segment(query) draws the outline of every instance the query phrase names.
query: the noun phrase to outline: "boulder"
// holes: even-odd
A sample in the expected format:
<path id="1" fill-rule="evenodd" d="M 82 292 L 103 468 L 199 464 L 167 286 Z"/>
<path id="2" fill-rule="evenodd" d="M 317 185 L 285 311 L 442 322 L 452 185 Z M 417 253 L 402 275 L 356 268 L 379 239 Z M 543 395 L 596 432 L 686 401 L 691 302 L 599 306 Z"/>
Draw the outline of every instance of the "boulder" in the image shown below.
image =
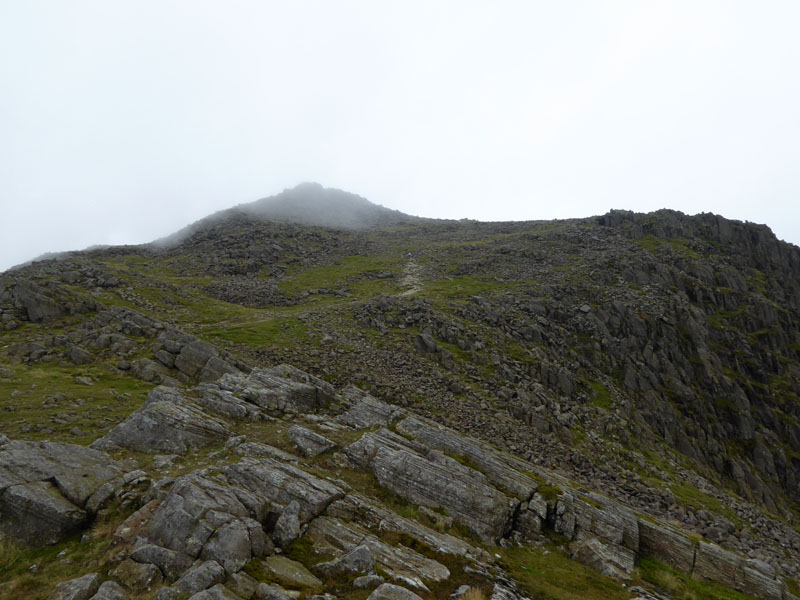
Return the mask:
<path id="1" fill-rule="evenodd" d="M 90 600 L 127 600 L 128 596 L 127 595 L 120 585 L 112 581 L 106 581 L 101 585 L 96 593 L 92 596 Z"/>
<path id="2" fill-rule="evenodd" d="M 139 563 L 129 558 L 122 561 L 110 574 L 127 589 L 137 593 L 148 592 L 155 588 L 159 587 L 163 582 L 163 575 L 159 568 L 153 564 Z"/>
<path id="3" fill-rule="evenodd" d="M 377 399 L 353 386 L 349 386 L 340 393 L 353 404 L 347 411 L 336 417 L 336 421 L 355 429 L 365 429 L 379 426 L 386 427 L 403 415 L 401 410 Z"/>
<path id="4" fill-rule="evenodd" d="M 481 471 L 493 486 L 523 502 L 528 502 L 538 487 L 538 482 L 521 472 L 530 469 L 531 465 L 523 464 L 485 444 L 430 421 L 415 417 L 409 417 L 397 423 L 396 430 L 401 434 L 410 436 L 416 441 L 429 448 L 464 457 L 474 468 Z"/>
<path id="5" fill-rule="evenodd" d="M 314 566 L 314 571 L 324 577 L 331 577 L 346 573 L 367 574 L 376 574 L 375 560 L 368 545 L 359 545 L 335 560 L 319 563 Z"/>
<path id="6" fill-rule="evenodd" d="M 321 407 L 334 399 L 335 393 L 331 385 L 288 365 L 284 365 L 271 369 L 253 369 L 248 375 L 236 374 L 228 374 L 221 377 L 216 383 L 220 389 L 225 390 L 244 400 L 270 412 L 303 413 L 314 413 Z"/>
<path id="7" fill-rule="evenodd" d="M 259 583 L 256 589 L 252 600 L 293 600 L 291 596 L 290 596 L 283 590 L 265 583 Z"/>
<path id="8" fill-rule="evenodd" d="M 415 444 L 390 431 L 383 429 L 373 433 L 365 434 L 362 438 L 344 449 L 345 454 L 356 464 L 371 468 L 380 484 L 406 500 L 431 508 L 442 508 L 486 542 L 495 542 L 506 534 L 519 501 L 508 497 L 490 484 L 485 475 L 449 457 L 428 449 L 420 444 Z"/>
<path id="9" fill-rule="evenodd" d="M 325 514 L 345 522 L 357 522 L 372 529 L 377 528 L 407 535 L 437 552 L 469 557 L 476 559 L 483 558 L 483 551 L 452 535 L 438 532 L 421 524 L 415 520 L 406 518 L 372 502 L 365 497 L 357 493 L 349 493 L 345 498 L 332 502 Z"/>
<path id="10" fill-rule="evenodd" d="M 300 536 L 300 524 L 299 517 L 300 505 L 296 500 L 292 500 L 281 513 L 275 524 L 272 537 L 276 545 L 281 548 L 286 548 L 295 540 Z"/>
<path id="11" fill-rule="evenodd" d="M 217 584 L 212 587 L 192 595 L 188 600 L 241 600 L 238 596 L 221 584 Z"/>
<path id="12" fill-rule="evenodd" d="M 184 593 L 193 594 L 206 589 L 225 580 L 225 569 L 215 561 L 206 561 L 201 564 L 187 571 L 177 582 L 175 586 Z"/>
<path id="13" fill-rule="evenodd" d="M 225 477 L 231 485 L 245 489 L 255 496 L 272 504 L 286 507 L 293 499 L 299 503 L 299 521 L 304 524 L 324 511 L 330 503 L 345 496 L 341 490 L 329 482 L 316 477 L 294 466 L 280 462 L 270 458 L 256 459 L 245 458 L 238 463 L 224 468 Z"/>
<path id="14" fill-rule="evenodd" d="M 58 584 L 48 597 L 48 600 L 89 600 L 96 593 L 100 586 L 101 582 L 100 575 L 96 573 L 88 574 L 87 575 Z"/>
<path id="15" fill-rule="evenodd" d="M 420 596 L 403 587 L 388 583 L 384 583 L 377 588 L 369 595 L 367 600 L 422 600 Z"/>
<path id="16" fill-rule="evenodd" d="M 283 556 L 273 555 L 264 560 L 264 564 L 268 571 L 279 581 L 287 585 L 295 587 L 310 587 L 314 588 L 322 586 L 322 582 L 315 576 L 302 564 Z"/>
<path id="17" fill-rule="evenodd" d="M 288 430 L 286 435 L 291 441 L 294 446 L 307 457 L 314 457 L 319 455 L 336 447 L 335 443 L 327 438 L 308 429 L 293 424 Z"/>
<path id="18" fill-rule="evenodd" d="M 135 548 L 130 557 L 133 561 L 144 564 L 150 564 L 156 566 L 162 574 L 165 580 L 170 581 L 175 581 L 192 565 L 193 559 L 185 554 L 171 550 L 152 544 L 145 543 Z"/>
<path id="19" fill-rule="evenodd" d="M 385 543 L 356 523 L 347 523 L 325 516 L 313 520 L 306 535 L 314 542 L 314 546 L 318 551 L 339 556 L 346 555 L 361 546 L 366 546 L 373 558 L 376 565 L 385 571 L 395 580 L 403 581 L 409 585 L 424 590 L 428 589 L 424 582 L 440 582 L 450 577 L 450 572 L 445 565 L 424 556 L 402 544 L 395 546 Z M 359 557 L 364 558 L 362 553 Z"/>
<path id="20" fill-rule="evenodd" d="M 27 545 L 35 546 L 55 543 L 83 529 L 89 523 L 89 514 L 64 498 L 58 491 L 57 487 L 51 483 L 40 481 L 11 486 L 5 489 L 0 497 L 0 527 L 4 533 Z"/>
<path id="21" fill-rule="evenodd" d="M 145 404 L 102 438 L 92 443 L 92 448 L 103 449 L 112 449 L 122 447 L 149 453 L 157 453 L 161 452 L 182 454 L 193 448 L 219 442 L 230 436 L 225 424 L 207 414 L 187 399 L 180 391 L 164 386 L 159 386 L 151 391 Z"/>

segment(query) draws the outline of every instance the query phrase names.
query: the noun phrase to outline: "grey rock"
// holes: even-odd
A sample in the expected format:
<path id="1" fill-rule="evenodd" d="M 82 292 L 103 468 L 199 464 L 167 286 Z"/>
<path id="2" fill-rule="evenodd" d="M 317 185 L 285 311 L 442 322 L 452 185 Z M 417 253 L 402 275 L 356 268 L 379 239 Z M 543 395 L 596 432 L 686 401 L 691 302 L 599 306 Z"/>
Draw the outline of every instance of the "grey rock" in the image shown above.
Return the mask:
<path id="1" fill-rule="evenodd" d="M 74 364 L 79 365 L 89 364 L 94 362 L 94 356 L 89 352 L 77 346 L 72 346 L 67 352 L 67 356 Z"/>
<path id="2" fill-rule="evenodd" d="M 436 582 L 443 581 L 450 577 L 450 571 L 442 564 L 402 545 L 392 546 L 382 541 L 362 527 L 354 523 L 346 523 L 323 515 L 311 522 L 306 535 L 314 542 L 314 547 L 320 552 L 327 552 L 335 556 L 347 554 L 359 546 L 366 546 L 373 557 L 376 565 L 388 573 L 393 579 L 423 590 L 428 589 L 423 581 Z"/>
<path id="3" fill-rule="evenodd" d="M 81 577 L 58 584 L 48 597 L 48 600 L 89 600 L 96 593 L 100 586 L 101 582 L 100 574 L 92 573 Z"/>
<path id="4" fill-rule="evenodd" d="M 71 493 L 78 504 L 84 502 L 90 494 L 89 489 L 100 487 L 102 483 L 121 475 L 123 471 L 121 465 L 102 452 L 81 446 L 54 442 L 32 442 L 13 440 L 0 446 L 0 490 L 15 484 L 60 478 L 66 493 Z M 74 482 L 78 479 L 92 481 L 91 485 L 84 484 L 79 486 Z"/>
<path id="5" fill-rule="evenodd" d="M 237 596 L 249 600 L 255 595 L 259 582 L 249 575 L 243 572 L 238 572 L 230 575 L 226 583 L 226 587 Z"/>
<path id="6" fill-rule="evenodd" d="M 571 558 L 605 575 L 621 579 L 629 579 L 635 556 L 632 551 L 617 545 L 605 544 L 596 538 L 589 538 L 570 544 Z"/>
<path id="7" fill-rule="evenodd" d="M 529 465 L 523 464 L 489 446 L 474 439 L 462 435 L 438 424 L 415 417 L 409 417 L 399 422 L 396 427 L 397 431 L 412 438 L 427 447 L 451 454 L 461 455 L 484 474 L 490 483 L 502 491 L 515 497 L 526 503 L 539 486 L 537 482 L 521 472 L 529 469 Z"/>
<path id="8" fill-rule="evenodd" d="M 369 589 L 377 586 L 384 582 L 384 578 L 379 575 L 364 575 L 357 578 L 353 580 L 353 587 L 357 589 Z"/>
<path id="9" fill-rule="evenodd" d="M 127 589 L 139 593 L 145 591 L 149 591 L 160 586 L 163 582 L 163 576 L 161 571 L 156 565 L 147 563 L 140 563 L 128 558 L 121 562 L 110 574 Z"/>
<path id="10" fill-rule="evenodd" d="M 149 540 L 161 546 L 195 558 L 199 557 L 204 546 L 210 539 L 218 527 L 237 518 L 249 517 L 250 513 L 231 488 L 211 481 L 196 473 L 177 479 L 166 498 L 160 505 L 147 524 L 145 532 Z M 210 522 L 206 516 L 219 515 L 225 517 L 217 523 Z"/>
<path id="11" fill-rule="evenodd" d="M 179 600 L 182 594 L 182 592 L 176 588 L 172 587 L 164 587 L 159 590 L 154 599 L 155 600 Z"/>
<path id="12" fill-rule="evenodd" d="M 189 600 L 241 600 L 240 598 L 221 584 L 217 584 L 210 588 L 196 593 L 190 596 Z"/>
<path id="13" fill-rule="evenodd" d="M 326 511 L 327 515 L 346 522 L 357 522 L 371 529 L 377 528 L 384 530 L 393 531 L 407 535 L 420 542 L 437 552 L 476 559 L 483 558 L 483 551 L 478 549 L 459 538 L 446 533 L 440 533 L 421 524 L 415 520 L 405 518 L 383 507 L 379 506 L 357 493 L 350 493 L 346 497 L 331 504 Z"/>
<path id="14" fill-rule="evenodd" d="M 208 361 L 213 357 L 218 356 L 219 350 L 212 344 L 200 340 L 196 340 L 182 346 L 179 354 L 174 359 L 174 367 L 186 375 L 193 378 L 197 378 L 200 374 Z"/>
<path id="15" fill-rule="evenodd" d="M 336 395 L 331 385 L 288 365 L 283 365 L 272 369 L 253 369 L 248 375 L 236 374 L 226 374 L 215 383 L 220 389 L 230 392 L 237 397 L 270 412 L 305 413 L 314 413 L 325 404 L 333 400 Z"/>
<path id="16" fill-rule="evenodd" d="M 255 459 L 244 458 L 238 463 L 224 468 L 225 476 L 231 485 L 243 488 L 258 497 L 275 505 L 286 506 L 294 499 L 300 504 L 299 521 L 304 524 L 324 511 L 330 503 L 345 496 L 342 490 L 331 484 L 289 464 L 282 463 L 271 458 Z"/>
<path id="17" fill-rule="evenodd" d="M 352 573 L 375 574 L 375 561 L 369 546 L 365 545 L 359 545 L 335 560 L 319 563 L 314 567 L 314 571 L 320 574 L 324 577 L 330 577 L 346 573 Z"/>
<path id="18" fill-rule="evenodd" d="M 206 561 L 199 565 L 189 570 L 178 580 L 175 586 L 183 592 L 190 594 L 194 594 L 200 591 L 208 589 L 216 584 L 224 582 L 225 578 L 225 569 L 215 561 Z"/>
<path id="19" fill-rule="evenodd" d="M 165 452 L 182 454 L 193 448 L 225 440 L 230 435 L 225 424 L 205 413 L 186 399 L 184 395 L 178 391 L 164 386 L 159 386 L 151 391 L 145 404 L 128 418 L 102 438 L 92 444 L 92 448 L 111 449 L 122 447 L 149 453 Z"/>
<path id="20" fill-rule="evenodd" d="M 254 530 L 263 533 L 259 524 L 253 521 L 254 527 L 249 527 L 241 520 L 234 520 L 224 524 L 215 531 L 203 548 L 201 558 L 205 560 L 213 560 L 222 565 L 227 573 L 231 574 L 240 570 L 251 560 L 254 555 L 259 555 L 253 549 L 253 545 L 249 531 Z M 263 539 L 259 547 L 263 548 Z"/>
<path id="21" fill-rule="evenodd" d="M 273 532 L 273 540 L 278 547 L 286 548 L 295 540 L 300 536 L 300 522 L 299 517 L 300 505 L 296 500 L 292 500 L 281 513 L 276 522 Z"/>
<path id="22" fill-rule="evenodd" d="M 131 559 L 135 562 L 155 565 L 160 571 L 165 579 L 169 581 L 174 581 L 192 565 L 193 559 L 187 555 L 152 544 L 143 544 L 135 549 L 131 554 Z"/>
<path id="23" fill-rule="evenodd" d="M 336 421 L 356 429 L 365 429 L 377 426 L 388 426 L 404 414 L 401 410 L 377 399 L 353 386 L 349 386 L 340 393 L 354 404 L 347 411 L 336 417 Z"/>
<path id="24" fill-rule="evenodd" d="M 317 433 L 303 427 L 296 425 L 292 425 L 288 430 L 286 435 L 291 441 L 295 447 L 308 457 L 314 457 L 319 455 L 336 447 L 334 442 Z"/>
<path id="25" fill-rule="evenodd" d="M 55 543 L 81 530 L 89 521 L 88 514 L 64 498 L 53 484 L 45 482 L 33 482 L 5 488 L 0 497 L 0 505 L 2 517 L 0 524 L 3 532 L 28 545 L 42 545 Z"/>
<path id="26" fill-rule="evenodd" d="M 368 600 L 421 600 L 420 596 L 403 587 L 388 583 L 383 583 L 369 595 Z"/>
<path id="27" fill-rule="evenodd" d="M 646 519 L 639 519 L 640 553 L 645 556 L 654 557 L 685 573 L 691 573 L 694 566 L 695 552 L 694 543 L 683 533 L 663 523 L 656 524 Z"/>
<path id="28" fill-rule="evenodd" d="M 261 582 L 257 587 L 253 599 L 256 600 L 292 600 L 292 597 L 290 596 L 284 591 L 276 587 Z"/>
<path id="29" fill-rule="evenodd" d="M 373 433 L 365 434 L 362 438 L 344 449 L 345 454 L 356 464 L 371 468 L 380 484 L 406 500 L 432 508 L 442 508 L 486 542 L 494 542 L 505 534 L 510 526 L 511 518 L 519 502 L 510 498 L 489 484 L 485 475 L 437 452 L 433 452 L 418 444 L 414 444 L 392 432 L 383 429 Z"/>
<path id="30" fill-rule="evenodd" d="M 127 600 L 128 596 L 120 585 L 112 581 L 105 581 L 99 588 L 95 595 L 89 600 Z"/>
<path id="31" fill-rule="evenodd" d="M 322 587 L 322 582 L 307 569 L 303 564 L 283 556 L 273 555 L 264 560 L 264 565 L 272 574 L 277 580 L 291 587 Z"/>
<path id="32" fill-rule="evenodd" d="M 241 456 L 254 458 L 261 457 L 268 457 L 283 462 L 297 462 L 297 457 L 284 451 L 269 445 L 255 442 L 245 442 L 235 447 L 235 452 Z"/>

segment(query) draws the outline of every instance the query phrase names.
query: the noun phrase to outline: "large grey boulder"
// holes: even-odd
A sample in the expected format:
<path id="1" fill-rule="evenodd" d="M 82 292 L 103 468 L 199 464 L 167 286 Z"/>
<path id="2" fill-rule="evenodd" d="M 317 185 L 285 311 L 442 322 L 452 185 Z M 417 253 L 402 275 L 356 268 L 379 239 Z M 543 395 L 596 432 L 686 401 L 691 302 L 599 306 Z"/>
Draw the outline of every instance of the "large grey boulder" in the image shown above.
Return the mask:
<path id="1" fill-rule="evenodd" d="M 318 551 L 328 553 L 338 557 L 344 556 L 361 546 L 366 546 L 373 558 L 376 565 L 385 571 L 395 580 L 404 582 L 413 587 L 424 590 L 428 589 L 424 582 L 440 582 L 450 577 L 450 572 L 446 566 L 415 551 L 402 545 L 393 546 L 384 542 L 356 523 L 349 523 L 323 516 L 317 518 L 309 525 L 307 536 L 314 542 L 314 546 Z"/>
<path id="2" fill-rule="evenodd" d="M 0 444 L 0 531 L 22 543 L 35 546 L 57 542 L 83 528 L 89 521 L 91 512 L 95 512 L 103 503 L 99 500 L 89 502 L 102 486 L 110 485 L 112 492 L 125 484 L 122 467 L 105 453 L 76 445 L 48 442 L 15 441 Z"/>
<path id="3" fill-rule="evenodd" d="M 182 573 L 188 569 L 193 563 L 193 558 L 185 554 L 153 544 L 145 543 L 135 548 L 130 557 L 132 560 L 145 565 L 149 564 L 157 567 L 166 581 L 174 581 L 178 579 Z"/>
<path id="4" fill-rule="evenodd" d="M 211 587 L 216 584 L 224 582 L 225 578 L 225 571 L 223 567 L 214 561 L 206 561 L 186 572 L 177 582 L 175 586 L 182 591 L 189 594 L 193 594 Z"/>
<path id="5" fill-rule="evenodd" d="M 92 596 L 90 600 L 127 600 L 128 596 L 120 585 L 112 581 L 106 581 L 101 585 L 96 593 Z"/>
<path id="6" fill-rule="evenodd" d="M 336 447 L 335 443 L 327 438 L 313 431 L 298 425 L 292 425 L 287 431 L 286 435 L 295 447 L 307 457 L 314 457 L 319 455 Z"/>
<path id="7" fill-rule="evenodd" d="M 495 542 L 507 533 L 519 501 L 508 497 L 490 484 L 485 475 L 421 444 L 415 444 L 392 432 L 384 429 L 366 435 L 343 450 L 354 463 L 371 469 L 380 484 L 406 500 L 431 508 L 442 508 L 486 542 Z"/>
<path id="8" fill-rule="evenodd" d="M 397 423 L 396 430 L 403 435 L 407 435 L 427 447 L 450 454 L 463 456 L 473 467 L 481 471 L 492 485 L 523 502 L 528 502 L 538 487 L 538 482 L 523 473 L 529 465 L 523 465 L 492 447 L 477 440 L 462 435 L 450 429 L 430 421 L 415 417 L 409 417 Z"/>
<path id="9" fill-rule="evenodd" d="M 300 536 L 300 523 L 299 516 L 300 506 L 297 500 L 292 500 L 281 513 L 276 522 L 273 532 L 273 540 L 278 547 L 282 548 L 286 548 Z"/>
<path id="10" fill-rule="evenodd" d="M 44 545 L 54 543 L 79 531 L 89 523 L 89 516 L 86 512 L 65 499 L 58 491 L 55 485 L 47 482 L 33 482 L 25 484 L 12 486 L 5 489 L 0 497 L 0 523 L 4 532 L 29 545 Z"/>
<path id="11" fill-rule="evenodd" d="M 356 547 L 333 561 L 322 562 L 314 566 L 314 571 L 325 577 L 331 577 L 347 573 L 366 574 L 376 574 L 375 560 L 368 545 L 363 544 Z"/>
<path id="12" fill-rule="evenodd" d="M 331 385 L 309 374 L 288 365 L 282 365 L 271 369 L 254 369 L 248 374 L 228 374 L 221 377 L 215 384 L 221 389 L 232 393 L 236 396 L 269 412 L 302 413 L 313 413 L 335 398 L 335 391 Z"/>
<path id="13" fill-rule="evenodd" d="M 58 584 L 48 597 L 48 600 L 89 600 L 96 593 L 100 586 L 101 582 L 100 574 L 92 573 L 81 577 Z"/>
<path id="14" fill-rule="evenodd" d="M 210 588 L 199 592 L 190 596 L 189 600 L 241 600 L 239 596 L 234 593 L 221 584 L 217 584 Z"/>
<path id="15" fill-rule="evenodd" d="M 388 583 L 383 583 L 369 595 L 367 600 L 422 600 L 420 596 L 403 587 Z"/>
<path id="16" fill-rule="evenodd" d="M 332 501 L 345 496 L 338 488 L 303 471 L 271 459 L 243 459 L 240 463 L 225 467 L 222 474 L 212 476 L 202 470 L 178 478 L 162 502 L 141 528 L 142 541 L 130 556 L 134 561 L 157 565 L 167 579 L 175 579 L 195 558 L 215 562 L 229 575 L 237 572 L 252 559 L 261 557 L 272 552 L 273 547 L 264 530 L 264 524 L 290 507 L 295 520 L 293 529 L 286 539 L 279 536 L 279 542 L 286 544 L 299 535 L 299 526 L 322 513 Z"/>
<path id="17" fill-rule="evenodd" d="M 363 391 L 353 386 L 348 386 L 339 393 L 353 405 L 344 413 L 336 417 L 336 421 L 355 429 L 365 429 L 377 426 L 386 427 L 402 416 L 403 411 L 377 399 Z"/>
<path id="18" fill-rule="evenodd" d="M 208 445 L 226 439 L 229 435 L 226 425 L 221 421 L 209 415 L 187 399 L 180 391 L 164 386 L 159 386 L 151 391 L 145 404 L 138 410 L 103 437 L 92 444 L 92 448 L 103 449 L 126 448 L 149 453 L 184 453 L 193 448 Z"/>
<path id="19" fill-rule="evenodd" d="M 257 587 L 253 597 L 254 600 L 292 600 L 292 597 L 290 596 L 284 591 L 276 587 L 261 582 Z"/>
<path id="20" fill-rule="evenodd" d="M 230 485 L 242 488 L 259 498 L 268 501 L 274 505 L 285 507 L 294 499 L 299 503 L 299 521 L 304 524 L 322 513 L 330 503 L 345 496 L 342 490 L 330 483 L 291 465 L 280 462 L 270 458 L 256 459 L 245 458 L 238 463 L 225 467 L 224 474 Z"/>
<path id="21" fill-rule="evenodd" d="M 214 381 L 224 374 L 239 372 L 236 368 L 219 358 L 219 351 L 217 347 L 205 341 L 196 340 L 182 346 L 178 355 L 173 360 L 175 368 L 190 377 L 197 378 L 201 381 Z"/>
<path id="22" fill-rule="evenodd" d="M 250 518 L 251 513 L 241 502 L 232 488 L 212 481 L 197 472 L 177 479 L 169 493 L 144 528 L 145 537 L 155 544 L 193 558 L 200 557 L 205 545 L 211 539 L 218 527 L 229 524 L 232 520 L 241 520 Z M 249 550 L 252 551 L 252 544 L 248 539 Z"/>
<path id="23" fill-rule="evenodd" d="M 407 535 L 437 552 L 476 559 L 483 559 L 485 552 L 450 534 L 438 532 L 421 524 L 415 520 L 406 518 L 372 502 L 365 497 L 357 493 L 349 493 L 345 498 L 332 502 L 325 514 L 345 522 L 357 522 L 369 528 L 391 531 Z"/>
<path id="24" fill-rule="evenodd" d="M 621 579 L 629 579 L 631 570 L 630 561 L 630 555 L 618 546 L 601 542 L 599 539 L 592 537 L 570 544 L 571 558 L 605 575 Z"/>

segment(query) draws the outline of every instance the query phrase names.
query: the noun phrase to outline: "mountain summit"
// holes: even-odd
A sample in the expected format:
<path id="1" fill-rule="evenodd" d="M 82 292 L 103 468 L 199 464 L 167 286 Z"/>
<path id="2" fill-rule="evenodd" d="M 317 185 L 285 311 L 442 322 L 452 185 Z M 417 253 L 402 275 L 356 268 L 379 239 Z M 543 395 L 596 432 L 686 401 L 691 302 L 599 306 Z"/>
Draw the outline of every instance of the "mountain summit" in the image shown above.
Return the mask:
<path id="1" fill-rule="evenodd" d="M 311 182 L 300 184 L 277 195 L 240 205 L 233 209 L 262 219 L 336 228 L 357 229 L 409 222 L 415 218 L 398 211 L 389 209 L 371 202 L 363 197 L 337 189 L 323 187 L 318 183 Z"/>

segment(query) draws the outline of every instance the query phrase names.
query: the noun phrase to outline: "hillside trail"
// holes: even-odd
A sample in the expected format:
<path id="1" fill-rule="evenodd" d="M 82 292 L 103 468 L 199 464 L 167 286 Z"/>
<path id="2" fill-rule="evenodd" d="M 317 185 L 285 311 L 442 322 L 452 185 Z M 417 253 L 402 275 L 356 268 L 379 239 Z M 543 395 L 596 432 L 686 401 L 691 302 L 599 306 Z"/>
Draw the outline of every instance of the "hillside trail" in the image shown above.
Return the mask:
<path id="1" fill-rule="evenodd" d="M 421 276 L 422 269 L 418 263 L 413 258 L 409 258 L 403 268 L 402 275 L 399 282 L 400 288 L 406 288 L 402 292 L 397 295 L 401 296 L 409 296 L 422 291 L 423 287 Z"/>

